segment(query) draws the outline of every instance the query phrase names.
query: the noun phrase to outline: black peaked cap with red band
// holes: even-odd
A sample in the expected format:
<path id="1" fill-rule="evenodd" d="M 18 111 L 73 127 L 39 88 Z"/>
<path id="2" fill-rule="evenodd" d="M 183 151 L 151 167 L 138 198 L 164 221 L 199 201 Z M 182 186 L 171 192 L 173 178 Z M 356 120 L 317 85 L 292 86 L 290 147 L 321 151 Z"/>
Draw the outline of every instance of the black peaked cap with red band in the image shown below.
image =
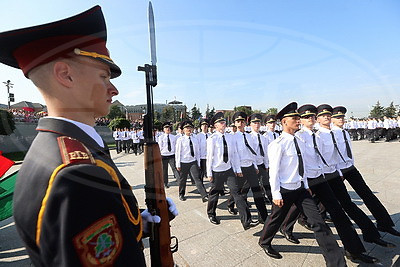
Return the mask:
<path id="1" fill-rule="evenodd" d="M 110 68 L 112 78 L 118 77 L 121 73 L 120 68 L 111 60 L 108 49 L 106 48 L 107 34 L 104 17 L 100 6 L 96 6 L 86 11 L 65 19 L 41 25 L 14 30 L 0 33 L 0 62 L 15 68 L 21 69 L 26 77 L 31 70 L 38 66 L 42 65 L 60 57 L 76 54 L 77 55 L 89 57 L 107 64 Z"/>

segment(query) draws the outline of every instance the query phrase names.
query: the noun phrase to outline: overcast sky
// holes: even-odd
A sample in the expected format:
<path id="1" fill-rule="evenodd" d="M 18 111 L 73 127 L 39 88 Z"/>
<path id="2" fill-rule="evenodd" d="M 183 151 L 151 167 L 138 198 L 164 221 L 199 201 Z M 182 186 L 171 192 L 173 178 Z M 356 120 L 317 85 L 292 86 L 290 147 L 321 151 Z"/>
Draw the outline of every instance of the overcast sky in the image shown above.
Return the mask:
<path id="1" fill-rule="evenodd" d="M 308 103 L 316 104 L 328 103 L 333 106 L 345 105 L 354 116 L 366 116 L 371 108 L 378 100 L 386 107 L 392 101 L 400 105 L 400 1 L 369 0 L 301 1 L 231 0 L 153 0 L 156 27 L 159 85 L 153 89 L 155 102 L 162 103 L 176 99 L 184 102 L 190 110 L 195 103 L 204 112 L 207 104 L 218 109 L 231 109 L 235 106 L 248 105 L 263 111 L 271 107 L 281 108 L 291 101 L 297 101 L 300 105 Z M 0 31 L 3 31 L 41 24 L 75 15 L 98 4 L 102 7 L 108 29 L 108 46 L 113 60 L 121 67 L 123 75 L 113 81 L 121 93 L 115 98 L 127 106 L 145 103 L 145 89 L 144 74 L 137 71 L 137 66 L 150 62 L 147 12 L 148 0 L 112 1 L 73 0 L 67 1 L 1 1 L 3 8 L 0 26 Z M 16 103 L 23 100 L 44 103 L 43 99 L 33 85 L 23 76 L 21 71 L 0 65 L 0 82 L 12 80 Z M 1 82 L 0 103 L 7 104 L 6 87 Z"/>

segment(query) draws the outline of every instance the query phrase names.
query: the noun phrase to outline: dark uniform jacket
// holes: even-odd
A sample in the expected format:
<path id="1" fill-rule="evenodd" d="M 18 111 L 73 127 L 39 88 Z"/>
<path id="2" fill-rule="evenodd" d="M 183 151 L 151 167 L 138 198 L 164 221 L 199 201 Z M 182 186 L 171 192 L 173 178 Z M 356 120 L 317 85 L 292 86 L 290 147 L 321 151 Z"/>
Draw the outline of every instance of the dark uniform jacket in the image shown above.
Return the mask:
<path id="1" fill-rule="evenodd" d="M 37 128 L 39 132 L 26 156 L 19 173 L 14 194 L 14 217 L 17 229 L 25 244 L 34 266 L 95 266 L 100 264 L 118 266 L 144 266 L 145 262 L 141 244 L 142 228 L 142 221 L 136 199 L 133 194 L 131 187 L 118 170 L 110 157 L 108 149 L 100 147 L 94 140 L 78 127 L 71 123 L 53 118 L 42 118 Z"/>

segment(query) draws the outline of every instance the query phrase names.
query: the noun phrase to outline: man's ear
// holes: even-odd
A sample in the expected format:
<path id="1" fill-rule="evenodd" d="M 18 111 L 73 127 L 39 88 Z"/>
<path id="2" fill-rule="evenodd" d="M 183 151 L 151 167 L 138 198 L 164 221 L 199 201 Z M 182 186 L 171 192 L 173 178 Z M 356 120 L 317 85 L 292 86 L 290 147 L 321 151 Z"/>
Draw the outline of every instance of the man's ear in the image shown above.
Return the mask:
<path id="1" fill-rule="evenodd" d="M 67 63 L 63 61 L 58 61 L 54 64 L 53 69 L 53 73 L 55 78 L 59 83 L 68 88 L 72 87 L 73 83 L 72 72 L 72 67 Z"/>

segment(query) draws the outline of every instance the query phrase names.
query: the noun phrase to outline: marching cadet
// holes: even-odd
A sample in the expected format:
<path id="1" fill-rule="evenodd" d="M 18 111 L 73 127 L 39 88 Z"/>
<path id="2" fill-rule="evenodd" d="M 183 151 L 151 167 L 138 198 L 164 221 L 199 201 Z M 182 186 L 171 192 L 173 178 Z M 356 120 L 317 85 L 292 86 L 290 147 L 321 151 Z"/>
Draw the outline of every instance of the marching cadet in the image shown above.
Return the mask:
<path id="1" fill-rule="evenodd" d="M 257 175 L 258 169 L 255 159 L 256 154 L 255 149 L 255 145 L 252 139 L 249 134 L 245 132 L 244 128 L 246 124 L 247 118 L 246 113 L 238 111 L 234 114 L 232 118 L 238 130 L 235 135 L 234 134 L 240 165 L 241 171 L 238 175 L 237 181 L 238 183 L 238 194 L 240 192 L 246 182 L 253 192 L 254 201 L 258 211 L 259 221 L 264 223 L 268 215 L 264 200 L 263 194 L 259 182 Z M 234 203 L 232 194 L 228 200 L 228 210 L 231 214 L 235 213 L 234 207 Z"/>
<path id="2" fill-rule="evenodd" d="M 137 155 L 139 151 L 140 154 L 140 147 L 139 149 L 140 143 L 140 139 L 139 134 L 140 136 L 139 129 L 135 128 L 133 132 L 131 132 L 132 146 L 133 152 Z"/>
<path id="3" fill-rule="evenodd" d="M 238 193 L 237 180 L 236 174 L 241 173 L 240 165 L 233 135 L 227 134 L 225 133 L 226 123 L 222 112 L 217 112 L 212 118 L 210 124 L 214 125 L 216 132 L 207 139 L 207 174 L 211 184 L 208 201 L 207 212 L 210 222 L 214 224 L 220 224 L 219 220 L 216 216 L 216 210 L 220 193 L 223 194 L 224 185 L 225 181 L 230 189 L 230 193 L 234 199 L 238 209 L 242 225 L 245 230 L 246 230 L 258 224 L 253 222 L 252 221 L 250 212 L 243 197 Z"/>
<path id="4" fill-rule="evenodd" d="M 384 241 L 373 223 L 365 213 L 354 203 L 352 201 L 343 182 L 342 175 L 339 165 L 341 161 L 346 161 L 338 148 L 334 132 L 330 130 L 332 112 L 333 110 L 331 106 L 326 104 L 322 104 L 317 107 L 317 120 L 321 126 L 315 135 L 321 139 L 319 150 L 322 156 L 325 160 L 327 164 L 323 165 L 324 176 L 342 207 L 350 218 L 359 226 L 362 231 L 364 241 L 377 244 L 384 247 L 395 247 L 394 244 Z"/>
<path id="5" fill-rule="evenodd" d="M 206 151 L 207 144 L 207 140 L 211 134 L 208 131 L 209 122 L 208 119 L 202 119 L 200 122 L 201 132 L 199 132 L 196 136 L 199 141 L 200 151 L 200 178 L 203 184 L 203 180 L 206 175 L 206 165 L 207 149 Z"/>
<path id="6" fill-rule="evenodd" d="M 268 150 L 268 154 L 270 161 L 270 168 L 269 168 L 271 188 L 273 199 L 271 215 L 267 218 L 259 240 L 259 244 L 268 256 L 278 259 L 282 258 L 281 254 L 272 247 L 271 243 L 274 237 L 286 216 L 293 203 L 306 215 L 309 221 L 313 226 L 313 230 L 318 243 L 321 248 L 327 266 L 346 266 L 343 254 L 329 228 L 325 223 L 321 216 L 315 203 L 311 196 L 311 191 L 308 186 L 307 179 L 303 179 L 305 174 L 304 169 L 303 158 L 304 144 L 293 134 L 299 129 L 300 123 L 299 113 L 297 111 L 297 103 L 293 102 L 284 107 L 277 115 L 276 118 L 281 120 L 283 131 L 280 137 L 271 143 Z"/>
<path id="7" fill-rule="evenodd" d="M 113 133 L 113 137 L 115 141 L 117 154 L 118 154 L 122 151 L 121 146 L 121 138 L 119 133 L 120 131 L 119 127 L 118 129 L 117 127 Z"/>
<path id="8" fill-rule="evenodd" d="M 250 134 L 254 143 L 256 144 L 255 150 L 256 154 L 256 161 L 259 172 L 258 171 L 258 176 L 259 180 L 263 187 L 266 196 L 270 203 L 272 200 L 271 189 L 269 181 L 268 168 L 269 168 L 268 153 L 268 140 L 264 136 L 260 134 L 259 130 L 261 125 L 262 118 L 261 114 L 255 113 L 257 114 L 252 114 L 249 118 L 250 125 L 252 130 Z"/>
<path id="9" fill-rule="evenodd" d="M 92 266 L 101 264 L 107 266 L 145 266 L 142 237 L 148 221 L 155 221 L 157 216 L 151 216 L 147 210 L 141 214 L 135 197 L 129 184 L 119 171 L 112 160 L 107 146 L 94 128 L 95 118 L 106 116 L 109 111 L 113 96 L 118 95 L 118 90 L 109 80 L 122 74 L 120 68 L 111 60 L 106 44 L 106 25 L 100 6 L 95 6 L 87 11 L 72 17 L 52 23 L 0 33 L 0 62 L 22 70 L 25 76 L 33 82 L 43 96 L 47 106 L 49 117 L 40 119 L 37 129 L 39 131 L 29 150 L 19 171 L 13 198 L 14 218 L 16 226 L 34 266 Z"/>
<path id="10" fill-rule="evenodd" d="M 198 141 L 196 137 L 192 135 L 192 132 L 194 127 L 191 121 L 183 121 L 180 126 L 181 130 L 182 130 L 184 135 L 178 138 L 176 142 L 175 160 L 177 169 L 180 173 L 179 190 L 179 200 L 186 201 L 185 193 L 186 187 L 186 182 L 189 172 L 190 172 L 195 182 L 197 188 L 202 198 L 203 203 L 208 201 L 208 200 L 206 191 L 202 182 L 200 179 L 200 146 Z"/>
<path id="11" fill-rule="evenodd" d="M 360 260 L 367 263 L 373 263 L 378 261 L 377 259 L 368 255 L 364 254 L 365 250 L 364 246 L 361 241 L 351 222 L 343 210 L 327 182 L 325 179 L 322 166 L 327 164 L 325 160 L 322 156 L 319 150 L 318 145 L 320 141 L 315 135 L 313 131 L 313 127 L 315 123 L 317 108 L 313 105 L 302 105 L 298 110 L 301 120 L 302 128 L 295 134 L 304 145 L 304 149 L 302 154 L 305 168 L 305 176 L 312 192 L 321 202 L 329 213 L 345 248 L 345 253 L 346 257 L 352 260 Z M 301 242 L 292 234 L 293 227 L 300 212 L 295 205 L 290 210 L 286 218 L 281 227 L 281 232 L 288 241 L 297 244 Z"/>
<path id="12" fill-rule="evenodd" d="M 276 120 L 275 116 L 277 115 L 268 115 L 265 119 L 265 121 L 267 129 L 264 135 L 268 140 L 268 143 L 270 143 L 278 137 L 280 135 L 275 131 L 276 127 Z"/>
<path id="13" fill-rule="evenodd" d="M 339 167 L 345 180 L 350 184 L 355 191 L 361 198 L 376 220 L 377 224 L 377 229 L 382 232 L 386 232 L 396 236 L 400 236 L 400 232 L 394 229 L 394 223 L 386 209 L 379 200 L 373 193 L 365 182 L 361 174 L 354 165 L 354 157 L 351 144 L 350 137 L 347 131 L 342 129 L 344 122 L 344 118 L 347 111 L 346 107 L 339 106 L 334 108 L 333 109 L 332 120 L 333 124 L 332 128 L 337 144 L 338 149 L 344 160 L 339 161 Z"/>
<path id="14" fill-rule="evenodd" d="M 164 180 L 164 184 L 166 188 L 169 188 L 168 179 L 168 165 L 170 165 L 176 180 L 179 184 L 180 178 L 179 172 L 176 167 L 175 157 L 175 153 L 176 143 L 177 136 L 171 134 L 171 130 L 172 126 L 168 121 L 163 124 L 163 129 L 164 133 L 159 137 L 158 142 L 160 148 L 162 159 L 163 172 Z"/>
<path id="15" fill-rule="evenodd" d="M 128 128 L 124 128 L 124 130 L 122 132 L 122 141 L 123 149 L 125 153 L 129 153 L 129 142 L 130 138 L 129 133 L 130 133 Z"/>

